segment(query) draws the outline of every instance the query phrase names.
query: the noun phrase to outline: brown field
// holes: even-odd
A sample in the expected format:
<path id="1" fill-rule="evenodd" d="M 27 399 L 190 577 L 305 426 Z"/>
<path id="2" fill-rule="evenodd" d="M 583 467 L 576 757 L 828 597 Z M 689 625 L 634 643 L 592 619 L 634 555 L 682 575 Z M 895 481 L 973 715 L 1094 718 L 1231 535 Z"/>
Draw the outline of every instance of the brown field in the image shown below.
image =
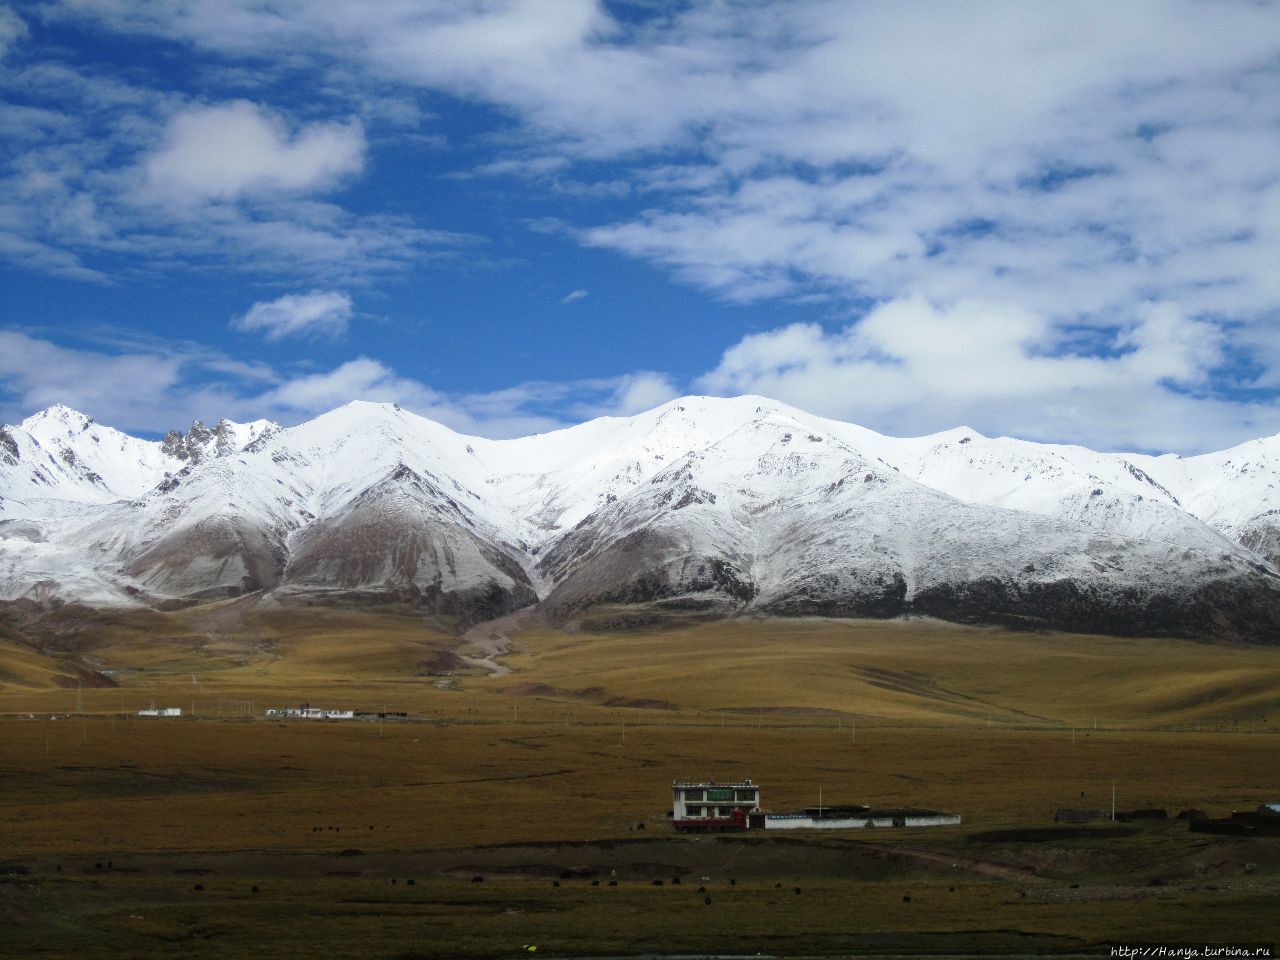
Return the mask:
<path id="1" fill-rule="evenodd" d="M 1039 835 L 1059 806 L 1109 808 L 1114 781 L 1119 809 L 1199 807 L 1217 815 L 1280 798 L 1280 650 L 1008 631 L 925 622 L 736 621 L 620 631 L 530 623 L 513 635 L 500 677 L 451 657 L 484 652 L 407 614 L 272 608 L 240 600 L 168 614 L 112 615 L 72 609 L 0 632 L 0 956 L 419 957 L 550 955 L 772 954 L 776 955 L 1105 954 L 1107 943 L 1277 942 L 1280 839 L 1192 835 L 1182 821 L 1145 822 Z M 772 810 L 836 802 L 926 806 L 962 814 L 961 828 L 694 837 L 673 834 L 665 818 L 672 778 L 754 778 Z M 265 708 L 306 702 L 339 708 L 408 710 L 414 723 L 265 721 Z M 183 707 L 183 719 L 136 719 L 151 704 Z"/>

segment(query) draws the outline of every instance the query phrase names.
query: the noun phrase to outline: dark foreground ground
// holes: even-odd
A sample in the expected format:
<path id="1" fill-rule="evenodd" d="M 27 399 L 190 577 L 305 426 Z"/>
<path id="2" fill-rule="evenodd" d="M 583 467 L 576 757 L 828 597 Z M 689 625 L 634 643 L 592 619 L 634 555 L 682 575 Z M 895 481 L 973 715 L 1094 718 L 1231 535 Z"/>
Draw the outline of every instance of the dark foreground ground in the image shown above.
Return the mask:
<path id="1" fill-rule="evenodd" d="M 65 721 L 46 742 L 39 722 L 6 722 L 0 799 L 0 957 L 339 957 L 346 958 L 735 955 L 835 956 L 1048 955 L 1108 956 L 1118 943 L 1275 943 L 1280 937 L 1280 838 L 1236 838 L 1193 833 L 1180 821 L 1053 825 L 1055 782 L 1096 782 L 1100 756 L 1131 771 L 1144 806 L 1202 791 L 1225 771 L 1256 768 L 1262 777 L 1276 777 L 1274 736 L 1209 736 L 1188 747 L 1180 737 L 1129 732 L 1077 742 L 1033 730 L 985 736 L 925 730 L 869 730 L 857 754 L 833 753 L 811 727 L 744 731 L 633 726 L 625 746 L 612 728 L 531 723 L 514 730 L 490 724 L 409 724 L 385 732 L 349 725 L 269 725 L 230 720 L 149 724 Z M 798 766 L 889 796 L 919 796 L 967 815 L 962 827 L 864 832 L 685 836 L 672 833 L 660 809 L 674 770 L 702 767 L 714 754 L 724 769 L 780 772 Z"/>
<path id="2" fill-rule="evenodd" d="M 507 957 L 535 952 L 544 956 L 709 954 L 856 955 L 1002 954 L 1110 956 L 1110 945 L 1155 940 L 1168 944 L 1273 942 L 1280 899 L 1280 845 L 1275 841 L 1188 841 L 1177 827 L 1150 825 L 1119 837 L 1098 829 L 1029 844 L 959 836 L 925 846 L 922 835 L 889 843 L 822 838 L 661 838 L 593 843 L 517 845 L 408 853 L 358 853 L 355 848 L 323 855 L 255 853 L 117 855 L 108 862 L 54 857 L 12 864 L 0 888 L 0 952 L 12 957 Z"/>

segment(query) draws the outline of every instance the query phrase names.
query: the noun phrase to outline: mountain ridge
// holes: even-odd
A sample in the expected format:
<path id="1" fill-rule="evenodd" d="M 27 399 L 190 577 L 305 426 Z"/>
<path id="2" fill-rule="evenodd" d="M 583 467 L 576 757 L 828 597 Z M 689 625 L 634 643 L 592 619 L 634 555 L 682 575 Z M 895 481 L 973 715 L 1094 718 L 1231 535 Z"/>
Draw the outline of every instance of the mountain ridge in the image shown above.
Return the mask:
<path id="1" fill-rule="evenodd" d="M 354 401 L 296 426 L 224 421 L 149 441 L 131 437 L 59 404 L 0 431 L 0 600 L 116 604 L 189 602 L 262 590 L 288 602 L 399 602 L 465 623 L 536 603 L 549 615 L 567 617 L 595 604 L 629 603 L 706 612 L 891 616 L 911 612 L 967 620 L 1272 641 L 1280 612 L 1280 435 L 1191 458 L 1115 453 L 983 435 L 964 426 L 920 438 L 894 438 L 759 397 L 685 397 L 630 417 L 599 418 L 557 431 L 504 441 L 469 437 L 394 405 Z"/>

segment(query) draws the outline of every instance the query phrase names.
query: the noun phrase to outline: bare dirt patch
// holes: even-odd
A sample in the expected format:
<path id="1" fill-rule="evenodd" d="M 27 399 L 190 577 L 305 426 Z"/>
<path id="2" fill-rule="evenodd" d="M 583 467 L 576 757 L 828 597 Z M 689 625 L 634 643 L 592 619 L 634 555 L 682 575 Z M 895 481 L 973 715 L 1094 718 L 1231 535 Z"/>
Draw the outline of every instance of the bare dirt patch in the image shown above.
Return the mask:
<path id="1" fill-rule="evenodd" d="M 533 613 L 534 607 L 527 607 L 513 613 L 476 624 L 463 633 L 463 642 L 457 653 L 466 664 L 483 669 L 495 677 L 505 676 L 511 672 L 510 667 L 497 662 L 497 658 L 506 654 L 511 646 L 510 635 L 524 624 Z"/>

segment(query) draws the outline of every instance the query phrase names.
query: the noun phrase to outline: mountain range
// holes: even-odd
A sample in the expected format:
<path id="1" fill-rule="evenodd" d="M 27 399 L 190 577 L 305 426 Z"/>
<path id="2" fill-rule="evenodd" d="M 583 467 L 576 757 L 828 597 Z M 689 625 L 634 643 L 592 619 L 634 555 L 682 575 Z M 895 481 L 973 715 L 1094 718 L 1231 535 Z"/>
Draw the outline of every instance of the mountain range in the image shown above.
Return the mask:
<path id="1" fill-rule="evenodd" d="M 264 421 L 193 426 L 155 441 L 130 436 L 61 405 L 0 429 L 0 603 L 170 606 L 263 591 L 281 603 L 408 604 L 462 625 L 536 604 L 547 617 L 565 619 L 604 604 L 702 615 L 932 616 L 955 621 L 1268 643 L 1280 639 L 1280 435 L 1195 457 L 1122 454 L 983 435 L 965 426 L 923 438 L 893 438 L 758 397 L 685 397 L 632 417 L 605 417 L 553 432 L 506 441 L 467 437 L 391 404 L 353 402 L 292 428 Z"/>

